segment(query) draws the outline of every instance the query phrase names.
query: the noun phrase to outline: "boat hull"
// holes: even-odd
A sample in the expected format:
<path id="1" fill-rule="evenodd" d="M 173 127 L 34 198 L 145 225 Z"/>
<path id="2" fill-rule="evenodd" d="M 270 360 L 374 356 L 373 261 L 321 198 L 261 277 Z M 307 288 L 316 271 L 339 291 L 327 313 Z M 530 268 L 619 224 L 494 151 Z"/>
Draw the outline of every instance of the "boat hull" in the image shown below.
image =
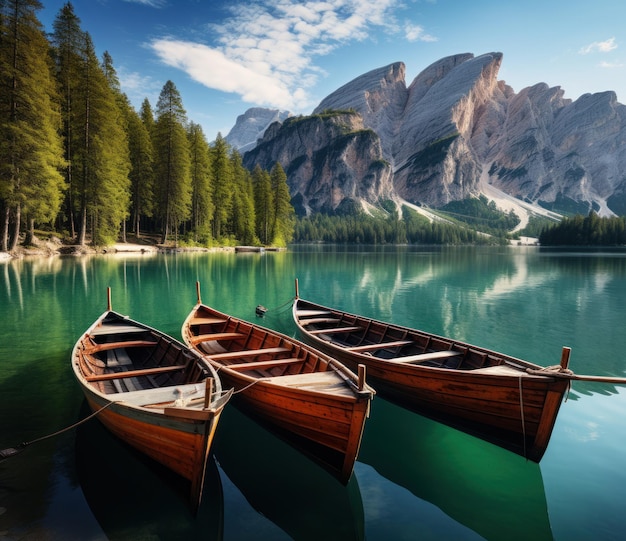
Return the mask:
<path id="1" fill-rule="evenodd" d="M 345 341 L 334 341 L 332 330 L 320 333 L 299 314 L 327 311 L 333 320 L 340 320 L 335 326 L 372 328 L 371 320 L 298 299 L 294 304 L 294 319 L 301 334 L 308 343 L 334 357 L 352 369 L 361 363 L 367 367 L 368 380 L 380 395 L 406 408 L 506 448 L 536 462 L 540 461 L 548 444 L 564 394 L 570 383 L 564 379 L 527 373 L 527 368 L 541 370 L 540 366 L 459 342 L 453 341 L 454 349 L 472 351 L 472 355 L 496 356 L 503 364 L 462 370 L 397 361 L 403 357 L 380 358 L 365 352 L 356 352 L 348 348 L 368 347 L 346 345 Z M 425 334 L 420 331 L 393 325 L 395 336 L 404 336 L 404 341 L 409 342 L 415 333 Z M 447 339 L 432 335 L 431 344 L 443 344 Z M 376 321 L 377 325 L 390 325 Z"/>

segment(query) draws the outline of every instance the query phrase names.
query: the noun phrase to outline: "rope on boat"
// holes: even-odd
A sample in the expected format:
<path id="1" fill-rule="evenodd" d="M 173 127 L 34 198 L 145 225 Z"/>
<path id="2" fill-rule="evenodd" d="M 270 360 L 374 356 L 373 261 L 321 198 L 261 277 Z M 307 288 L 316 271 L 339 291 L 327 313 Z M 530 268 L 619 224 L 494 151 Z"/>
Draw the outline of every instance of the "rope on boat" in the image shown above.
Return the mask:
<path id="1" fill-rule="evenodd" d="M 83 419 L 67 427 L 42 437 L 27 442 L 23 442 L 16 447 L 0 450 L 0 462 L 6 459 L 14 456 L 20 453 L 28 446 L 61 434 L 75 428 L 92 419 L 115 402 L 110 402 L 101 408 Z"/>
<path id="2" fill-rule="evenodd" d="M 523 443 L 523 452 L 524 452 L 523 456 L 527 459 L 526 444 L 525 419 L 524 414 L 523 394 L 522 389 L 522 375 L 519 378 L 519 387 L 520 403 L 521 421 L 522 425 Z"/>

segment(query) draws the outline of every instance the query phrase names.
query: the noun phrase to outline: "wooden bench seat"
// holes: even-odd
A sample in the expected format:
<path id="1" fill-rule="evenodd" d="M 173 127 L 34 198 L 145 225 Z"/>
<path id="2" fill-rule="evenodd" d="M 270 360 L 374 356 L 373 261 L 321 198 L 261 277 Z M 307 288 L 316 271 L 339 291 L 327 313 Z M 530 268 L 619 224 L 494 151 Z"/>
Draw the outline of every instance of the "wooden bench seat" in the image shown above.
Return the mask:
<path id="1" fill-rule="evenodd" d="M 275 354 L 286 353 L 292 351 L 288 348 L 280 347 L 273 347 L 271 348 L 267 348 L 248 350 L 235 351 L 212 354 L 208 354 L 212 359 L 219 360 L 234 359 L 238 358 L 253 357 L 265 354 Z"/>
<path id="2" fill-rule="evenodd" d="M 303 317 L 324 316 L 328 316 L 332 315 L 332 312 L 325 310 L 315 310 L 311 309 L 313 310 L 297 310 L 295 314 L 299 317 Z"/>
<path id="3" fill-rule="evenodd" d="M 203 325 L 222 324 L 226 323 L 227 319 L 216 317 L 212 317 L 194 317 L 189 320 L 189 325 Z"/>
<path id="4" fill-rule="evenodd" d="M 194 344 L 207 341 L 228 340 L 238 340 L 246 338 L 246 335 L 241 333 L 235 332 L 221 332 L 219 333 L 212 333 L 199 335 L 191 337 L 191 342 Z"/>
<path id="5" fill-rule="evenodd" d="M 305 359 L 295 358 L 289 358 L 287 359 L 279 359 L 264 361 L 256 361 L 245 363 L 240 363 L 229 365 L 225 365 L 225 367 L 234 370 L 241 371 L 271 368 L 281 366 L 286 366 L 305 362 Z"/>
<path id="6" fill-rule="evenodd" d="M 315 318 L 304 320 L 300 320 L 300 325 L 305 326 L 312 324 L 329 323 L 338 323 L 342 320 L 339 318 L 332 318 L 328 317 L 330 318 Z"/>
<path id="7" fill-rule="evenodd" d="M 350 351 L 358 352 L 362 352 L 396 347 L 407 345 L 414 343 L 412 340 L 397 340 L 399 341 L 385 342 L 374 344 L 370 344 L 358 346 L 347 347 L 346 349 Z"/>
<path id="8" fill-rule="evenodd" d="M 414 362 L 419 363 L 434 360 L 444 359 L 457 356 L 462 355 L 462 352 L 457 351 L 453 350 L 445 350 L 441 351 L 438 351 L 427 353 L 418 354 L 409 356 L 402 357 L 398 357 L 388 360 L 395 362 L 406 363 L 410 363 Z"/>
<path id="9" fill-rule="evenodd" d="M 98 344 L 84 349 L 85 354 L 92 354 L 103 351 L 112 350 L 123 348 L 134 347 L 151 347 L 156 346 L 158 342 L 147 340 L 137 340 L 133 341 L 126 341 Z"/>
<path id="10" fill-rule="evenodd" d="M 172 372 L 185 369 L 187 365 L 176 365 L 172 366 L 168 366 L 145 369 L 133 370 L 126 370 L 118 372 L 113 372 L 90 376 L 86 376 L 85 379 L 90 382 L 97 381 L 103 381 L 119 379 L 123 379 Z"/>
<path id="11" fill-rule="evenodd" d="M 317 335 L 318 334 L 335 334 L 348 333 L 360 331 L 364 329 L 359 326 L 348 326 L 344 327 L 338 327 L 326 329 L 319 329 L 308 331 L 311 334 Z"/>

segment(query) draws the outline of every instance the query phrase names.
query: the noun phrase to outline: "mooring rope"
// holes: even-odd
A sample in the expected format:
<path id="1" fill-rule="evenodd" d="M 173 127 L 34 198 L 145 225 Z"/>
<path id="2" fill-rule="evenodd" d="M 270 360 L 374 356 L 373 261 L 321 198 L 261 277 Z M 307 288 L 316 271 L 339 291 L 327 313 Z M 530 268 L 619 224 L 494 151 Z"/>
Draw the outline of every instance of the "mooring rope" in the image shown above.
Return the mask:
<path id="1" fill-rule="evenodd" d="M 27 442 L 23 442 L 14 448 L 8 448 L 0 451 L 0 462 L 15 455 L 23 451 L 28 446 L 61 434 L 77 427 L 95 417 L 105 409 L 112 405 L 115 402 L 109 402 L 109 403 L 85 418 L 69 426 L 50 434 Z"/>
<path id="2" fill-rule="evenodd" d="M 290 308 L 293 303 L 296 297 L 292 297 L 287 301 L 279 306 L 276 307 L 271 309 L 266 309 L 265 315 L 266 314 L 270 312 L 276 312 L 280 314 L 286 311 Z"/>

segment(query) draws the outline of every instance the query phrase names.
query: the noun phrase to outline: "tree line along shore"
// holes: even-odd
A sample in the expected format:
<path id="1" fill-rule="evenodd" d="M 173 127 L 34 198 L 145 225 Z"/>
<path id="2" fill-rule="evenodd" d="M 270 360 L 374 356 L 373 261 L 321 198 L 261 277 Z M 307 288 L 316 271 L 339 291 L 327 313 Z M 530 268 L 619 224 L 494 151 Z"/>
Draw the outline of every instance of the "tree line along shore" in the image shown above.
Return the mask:
<path id="1" fill-rule="evenodd" d="M 64 4 L 54 20 L 52 33 L 47 36 L 36 14 L 43 7 L 38 0 L 17 0 L 0 4 L 0 238 L 0 252 L 14 252 L 20 243 L 31 247 L 36 231 L 56 232 L 73 245 L 103 247 L 128 239 L 126 235 L 159 234 L 161 244 L 216 245 L 284 245 L 292 239 L 295 219 L 284 170 L 278 163 L 269 171 L 244 169 L 240 155 L 219 134 L 210 145 L 200 126 L 187 118 L 181 96 L 172 80 L 165 83 L 154 108 L 146 98 L 137 112 L 121 89 L 111 56 L 106 51 L 99 60 L 89 33 L 83 29 L 71 3 Z"/>

